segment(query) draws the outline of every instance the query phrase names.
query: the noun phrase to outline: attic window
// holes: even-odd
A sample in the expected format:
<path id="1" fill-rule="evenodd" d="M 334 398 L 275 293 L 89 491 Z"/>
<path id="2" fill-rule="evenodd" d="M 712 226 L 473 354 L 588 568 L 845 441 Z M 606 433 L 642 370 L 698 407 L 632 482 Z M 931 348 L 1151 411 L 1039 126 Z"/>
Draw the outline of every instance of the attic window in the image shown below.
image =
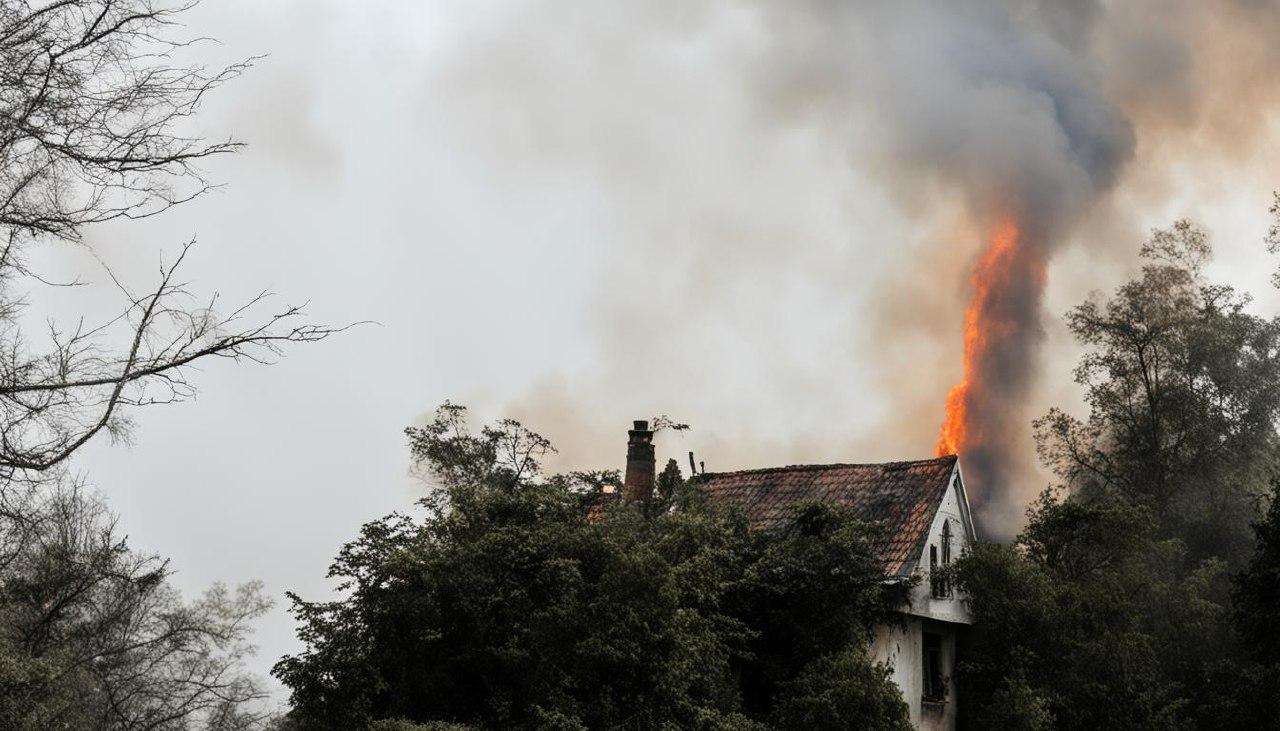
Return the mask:
<path id="1" fill-rule="evenodd" d="M 951 551 L 952 533 L 950 527 L 949 520 L 944 520 L 941 537 L 942 571 L 939 571 L 938 548 L 935 544 L 930 546 L 930 584 L 932 597 L 940 599 L 953 596 L 951 584 L 945 570 L 951 564 Z"/>

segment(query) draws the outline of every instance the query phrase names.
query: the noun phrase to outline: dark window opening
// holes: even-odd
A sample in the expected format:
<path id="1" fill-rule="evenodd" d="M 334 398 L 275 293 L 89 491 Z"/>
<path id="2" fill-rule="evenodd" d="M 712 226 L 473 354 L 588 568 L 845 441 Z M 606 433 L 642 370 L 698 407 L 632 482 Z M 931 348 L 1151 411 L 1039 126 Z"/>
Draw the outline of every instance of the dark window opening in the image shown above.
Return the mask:
<path id="1" fill-rule="evenodd" d="M 947 598 L 953 596 L 948 570 L 951 563 L 951 551 L 952 535 L 949 520 L 944 520 L 941 539 L 942 549 L 941 548 L 942 558 L 941 563 L 943 568 L 942 572 L 937 572 L 938 560 L 936 547 L 931 546 L 930 551 L 931 591 L 934 598 Z"/>
<path id="2" fill-rule="evenodd" d="M 949 565 L 951 561 L 951 547 L 952 533 L 950 527 L 949 520 L 944 520 L 944 524 L 942 532 L 942 561 L 944 565 Z"/>
<path id="3" fill-rule="evenodd" d="M 946 684 L 943 672 L 942 661 L 942 636 L 935 633 L 923 632 L 923 654 L 922 658 L 923 684 L 923 700 L 929 702 L 944 702 L 946 697 Z"/>
<path id="4" fill-rule="evenodd" d="M 938 570 L 938 551 L 936 545 L 930 545 L 929 552 L 930 552 L 929 567 L 931 594 L 936 598 L 942 596 L 941 576 Z"/>

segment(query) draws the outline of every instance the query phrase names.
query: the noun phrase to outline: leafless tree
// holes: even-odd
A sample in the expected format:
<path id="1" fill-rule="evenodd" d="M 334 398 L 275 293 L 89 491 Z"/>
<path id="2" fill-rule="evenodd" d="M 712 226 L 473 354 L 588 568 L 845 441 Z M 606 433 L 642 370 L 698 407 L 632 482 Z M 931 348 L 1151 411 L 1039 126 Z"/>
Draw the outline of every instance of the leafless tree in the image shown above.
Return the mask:
<path id="1" fill-rule="evenodd" d="M 270 361 L 285 343 L 320 340 L 336 330 L 303 322 L 297 306 L 264 312 L 271 301 L 266 292 L 241 305 L 223 308 L 216 294 L 201 298 L 178 275 L 190 243 L 170 262 L 161 264 L 154 287 L 136 293 L 106 269 L 107 279 L 121 294 L 120 310 L 96 321 L 85 317 L 66 327 L 52 325 L 37 347 L 21 328 L 22 292 L 53 285 L 25 264 L 31 245 L 60 241 L 88 247 L 85 228 L 100 222 L 151 217 L 210 189 L 199 163 L 240 147 L 233 141 L 211 143 L 184 132 L 205 95 L 247 68 L 247 62 L 216 70 L 175 63 L 174 57 L 202 39 L 179 40 L 178 18 L 190 5 L 162 6 L 151 0 L 0 0 L 0 478 L 47 470 L 62 463 L 90 439 L 104 430 L 117 433 L 126 425 L 125 408 L 180 400 L 193 394 L 189 366 L 205 358 Z"/>
<path id="2" fill-rule="evenodd" d="M 250 621 L 268 607 L 257 584 L 247 584 L 234 591 L 217 584 L 197 601 L 184 603 L 168 582 L 166 561 L 131 551 L 102 501 L 65 476 L 51 490 L 48 482 L 5 491 L 0 500 L 0 669 L 0 728 L 140 729 L 247 728 L 266 719 L 265 709 L 253 703 L 266 697 L 260 685 L 242 669 Z"/>

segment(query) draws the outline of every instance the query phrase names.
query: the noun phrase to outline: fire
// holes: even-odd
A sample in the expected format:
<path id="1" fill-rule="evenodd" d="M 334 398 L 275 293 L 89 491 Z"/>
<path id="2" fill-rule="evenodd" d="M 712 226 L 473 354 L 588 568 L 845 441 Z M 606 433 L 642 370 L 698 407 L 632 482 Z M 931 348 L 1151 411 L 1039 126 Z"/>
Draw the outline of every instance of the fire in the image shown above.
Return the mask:
<path id="1" fill-rule="evenodd" d="M 1025 245 L 1016 219 L 1007 216 L 995 228 L 984 251 L 975 263 L 970 279 L 972 294 L 964 317 L 964 365 L 962 379 L 950 391 L 947 398 L 945 419 L 940 430 L 936 451 L 939 456 L 963 453 L 984 442 L 982 413 L 1002 384 L 990 382 L 998 378 L 1001 358 L 1020 357 L 1013 345 L 1023 336 L 1024 323 L 1010 307 L 1018 292 L 1027 288 L 1042 290 L 1045 276 L 1044 262 L 1040 255 Z"/>

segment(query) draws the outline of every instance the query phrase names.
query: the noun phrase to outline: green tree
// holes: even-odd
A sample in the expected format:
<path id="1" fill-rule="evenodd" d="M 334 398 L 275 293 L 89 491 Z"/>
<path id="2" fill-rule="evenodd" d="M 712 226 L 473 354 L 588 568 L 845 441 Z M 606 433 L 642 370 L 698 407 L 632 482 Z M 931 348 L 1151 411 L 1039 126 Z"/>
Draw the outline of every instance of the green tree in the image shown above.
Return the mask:
<path id="1" fill-rule="evenodd" d="M 909 731 L 912 727 L 908 720 L 908 708 L 901 695 L 888 679 L 889 668 L 871 663 L 861 647 L 851 646 L 840 651 L 820 656 L 806 664 L 797 677 L 783 684 L 778 702 L 771 718 L 776 728 L 839 731 L 843 729 L 862 729 L 866 731 Z"/>
<path id="2" fill-rule="evenodd" d="M 1018 726 L 1011 719 L 1053 720 L 1056 728 L 1151 729 L 1178 727 L 1176 686 L 1164 673 L 1147 613 L 1152 603 L 1134 599 L 1135 590 L 1168 593 L 1157 565 L 1160 556 L 1150 552 L 1151 519 L 1143 510 L 1119 503 L 1087 503 L 1074 499 L 1060 501 L 1046 493 L 1034 509 L 1029 524 L 1013 545 L 979 544 L 957 563 L 956 577 L 967 596 L 976 623 L 961 653 L 960 682 L 967 700 L 960 708 L 981 727 Z"/>
<path id="3" fill-rule="evenodd" d="M 1236 577 L 1235 608 L 1238 625 L 1252 656 L 1258 661 L 1270 665 L 1280 666 L 1280 477 L 1273 479 L 1268 509 L 1263 518 L 1254 525 L 1256 548 L 1247 568 Z"/>
<path id="4" fill-rule="evenodd" d="M 663 470 L 656 476 L 656 495 L 659 500 L 665 503 L 671 501 L 679 488 L 683 486 L 685 482 L 678 464 L 675 459 L 669 459 Z"/>
<path id="5" fill-rule="evenodd" d="M 1141 503 L 1152 511 L 1159 535 L 1184 542 L 1188 562 L 1216 556 L 1239 568 L 1251 549 L 1247 526 L 1275 465 L 1277 438 L 1275 425 L 1280 414 L 1280 320 L 1249 313 L 1250 297 L 1226 285 L 1207 281 L 1203 269 L 1213 253 L 1205 233 L 1183 220 L 1167 230 L 1156 230 L 1140 252 L 1144 263 L 1139 277 L 1122 285 L 1108 300 L 1092 297 L 1068 313 L 1066 323 L 1077 340 L 1087 348 L 1074 374 L 1084 391 L 1090 415 L 1081 421 L 1056 408 L 1036 423 L 1038 449 L 1044 462 L 1071 492 L 1085 498 L 1108 496 Z"/>
<path id="6" fill-rule="evenodd" d="M 780 686 L 805 673 L 817 659 L 866 644 L 873 622 L 885 618 L 888 600 L 881 578 L 881 564 L 861 523 L 848 511 L 817 504 L 804 508 L 783 532 L 755 536 L 755 552 L 731 600 L 738 613 L 755 632 L 750 645 L 753 661 L 743 668 L 742 677 L 747 709 L 764 716 L 775 702 Z M 854 656 L 843 656 L 842 663 L 849 664 Z"/>
<path id="7" fill-rule="evenodd" d="M 1235 577 L 1235 621 L 1248 652 L 1249 664 L 1233 673 L 1219 673 L 1223 687 L 1237 691 L 1224 694 L 1222 715 L 1229 718 L 1234 712 L 1242 723 L 1262 727 L 1280 715 L 1280 686 L 1273 681 L 1280 672 L 1280 477 L 1273 479 L 1269 505 L 1264 517 L 1254 525 L 1256 544 L 1255 552 L 1246 569 Z"/>

